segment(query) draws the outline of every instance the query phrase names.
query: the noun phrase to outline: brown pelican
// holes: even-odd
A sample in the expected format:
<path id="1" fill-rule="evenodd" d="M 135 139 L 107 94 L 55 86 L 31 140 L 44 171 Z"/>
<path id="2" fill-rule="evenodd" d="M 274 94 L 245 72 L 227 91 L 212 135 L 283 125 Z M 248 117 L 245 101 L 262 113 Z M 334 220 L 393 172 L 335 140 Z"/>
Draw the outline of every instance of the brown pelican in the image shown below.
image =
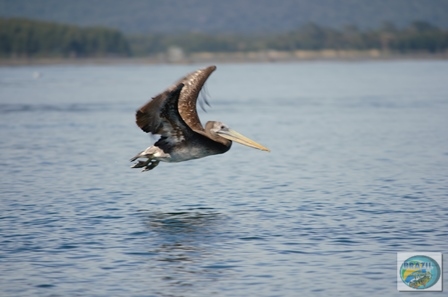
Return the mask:
<path id="1" fill-rule="evenodd" d="M 160 161 L 169 162 L 179 162 L 227 152 L 230 148 L 233 140 L 244 145 L 265 151 L 270 151 L 267 148 L 231 129 L 226 125 L 217 121 L 208 121 L 204 129 L 197 114 L 196 105 L 199 93 L 207 79 L 216 68 L 216 66 L 210 66 L 188 74 L 166 90 L 153 98 L 136 112 L 136 124 L 145 132 L 161 136 L 157 142 L 132 158 L 131 162 L 141 158 L 146 160 L 140 160 L 131 167 L 134 168 L 143 168 L 143 171 L 151 170 L 158 165 Z"/>

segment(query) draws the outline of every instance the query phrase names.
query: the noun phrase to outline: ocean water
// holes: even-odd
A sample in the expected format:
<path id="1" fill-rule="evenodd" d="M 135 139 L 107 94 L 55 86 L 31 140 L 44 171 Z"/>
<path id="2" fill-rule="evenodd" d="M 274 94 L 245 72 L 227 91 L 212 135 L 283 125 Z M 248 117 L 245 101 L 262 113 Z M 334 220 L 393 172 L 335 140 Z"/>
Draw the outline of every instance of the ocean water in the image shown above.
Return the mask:
<path id="1" fill-rule="evenodd" d="M 134 115 L 136 109 L 183 75 L 205 65 L 141 65 L 0 67 L 0 296 L 364 296 L 399 296 L 396 285 L 396 252 L 419 251 L 448 253 L 448 61 L 385 61 L 381 62 L 309 62 L 286 64 L 221 64 L 207 83 L 205 92 L 212 106 L 199 113 L 202 121 L 219 120 L 271 149 L 270 154 L 236 144 L 225 154 L 177 164 L 161 163 L 152 171 L 143 173 L 131 167 L 128 159 L 155 141 L 135 126 Z M 446 289 L 448 276 L 444 265 Z"/>

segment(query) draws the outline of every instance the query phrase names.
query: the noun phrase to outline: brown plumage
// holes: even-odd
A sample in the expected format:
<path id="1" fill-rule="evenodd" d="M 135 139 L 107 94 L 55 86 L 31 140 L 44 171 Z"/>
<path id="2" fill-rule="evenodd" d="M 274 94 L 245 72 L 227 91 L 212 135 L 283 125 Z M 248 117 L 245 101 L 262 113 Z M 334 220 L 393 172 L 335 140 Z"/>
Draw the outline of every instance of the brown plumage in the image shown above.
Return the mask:
<path id="1" fill-rule="evenodd" d="M 143 168 L 143 171 L 153 169 L 160 161 L 171 162 L 179 162 L 223 153 L 229 150 L 233 141 L 262 150 L 268 151 L 268 149 L 236 132 L 220 122 L 213 121 L 207 122 L 204 129 L 199 119 L 196 108 L 198 96 L 205 82 L 217 66 L 210 66 L 191 73 L 181 79 L 137 110 L 136 115 L 136 123 L 144 132 L 161 135 L 160 139 L 153 145 L 136 155 L 131 161 L 144 157 L 146 161 L 139 161 L 131 167 L 136 168 Z"/>
<path id="2" fill-rule="evenodd" d="M 209 67 L 190 73 L 165 90 L 139 109 L 136 114 L 136 123 L 142 130 L 148 133 L 161 134 L 156 131 L 158 131 L 160 122 L 159 111 L 169 93 L 178 88 L 180 84 L 184 85 L 179 96 L 178 107 L 179 113 L 187 125 L 194 130 L 204 130 L 198 116 L 196 108 L 197 100 L 200 92 L 204 84 L 212 72 L 216 70 L 216 66 L 209 66 Z"/>

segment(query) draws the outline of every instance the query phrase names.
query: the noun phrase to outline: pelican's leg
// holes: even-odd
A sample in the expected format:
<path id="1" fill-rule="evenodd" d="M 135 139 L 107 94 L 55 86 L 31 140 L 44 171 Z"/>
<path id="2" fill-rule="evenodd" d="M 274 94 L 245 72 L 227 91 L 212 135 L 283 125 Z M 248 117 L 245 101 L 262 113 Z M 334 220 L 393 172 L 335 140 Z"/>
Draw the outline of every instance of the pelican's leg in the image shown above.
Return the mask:
<path id="1" fill-rule="evenodd" d="M 146 158 L 146 160 L 144 161 L 140 160 L 132 166 L 130 167 L 133 168 L 141 168 L 149 165 L 151 162 L 153 155 L 151 154 L 146 154 L 146 151 L 142 151 L 131 159 L 129 160 L 132 162 L 138 159 L 139 158 Z"/>
<path id="2" fill-rule="evenodd" d="M 144 161 L 140 160 L 132 166 L 130 167 L 133 168 L 143 168 L 142 172 L 143 171 L 146 171 L 151 170 L 157 166 L 161 160 L 157 160 L 161 157 L 164 158 L 168 158 L 171 156 L 168 154 L 164 153 L 164 151 L 156 146 L 151 146 L 146 149 L 146 150 L 141 152 L 135 156 L 130 160 L 132 162 L 140 158 L 145 159 Z"/>
<path id="3" fill-rule="evenodd" d="M 160 162 L 161 161 L 155 160 L 151 160 L 147 166 L 142 169 L 142 173 L 143 172 L 151 170 L 157 166 Z"/>
<path id="4" fill-rule="evenodd" d="M 141 168 L 147 166 L 149 163 L 150 165 L 151 159 L 147 159 L 146 161 L 139 160 L 137 164 L 136 162 L 135 164 L 130 167 L 132 168 Z"/>
<path id="5" fill-rule="evenodd" d="M 138 159 L 139 158 L 144 156 L 144 151 L 141 151 L 141 152 L 137 154 L 137 155 L 130 159 L 130 162 L 132 162 Z"/>

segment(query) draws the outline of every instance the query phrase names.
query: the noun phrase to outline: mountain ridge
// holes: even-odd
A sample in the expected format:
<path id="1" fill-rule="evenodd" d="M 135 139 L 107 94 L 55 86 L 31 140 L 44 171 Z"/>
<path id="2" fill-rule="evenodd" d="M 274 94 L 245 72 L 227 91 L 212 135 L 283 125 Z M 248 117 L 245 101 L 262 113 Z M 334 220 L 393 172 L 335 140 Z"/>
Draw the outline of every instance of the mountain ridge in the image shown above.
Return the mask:
<path id="1" fill-rule="evenodd" d="M 192 32 L 215 33 L 275 33 L 293 30 L 307 23 L 315 23 L 319 25 L 340 28 L 350 25 L 354 25 L 362 29 L 376 27 L 388 21 L 400 26 L 404 26 L 416 20 L 426 21 L 442 28 L 448 28 L 448 0 L 432 0 L 428 1 L 414 0 L 378 0 L 374 1 L 360 0 L 236 0 L 218 1 L 196 0 L 136 0 L 124 2 L 117 0 L 85 0 L 71 1 L 49 0 L 0 0 L 0 17 L 22 17 L 85 26 L 104 26 L 117 29 L 129 34 Z"/>

